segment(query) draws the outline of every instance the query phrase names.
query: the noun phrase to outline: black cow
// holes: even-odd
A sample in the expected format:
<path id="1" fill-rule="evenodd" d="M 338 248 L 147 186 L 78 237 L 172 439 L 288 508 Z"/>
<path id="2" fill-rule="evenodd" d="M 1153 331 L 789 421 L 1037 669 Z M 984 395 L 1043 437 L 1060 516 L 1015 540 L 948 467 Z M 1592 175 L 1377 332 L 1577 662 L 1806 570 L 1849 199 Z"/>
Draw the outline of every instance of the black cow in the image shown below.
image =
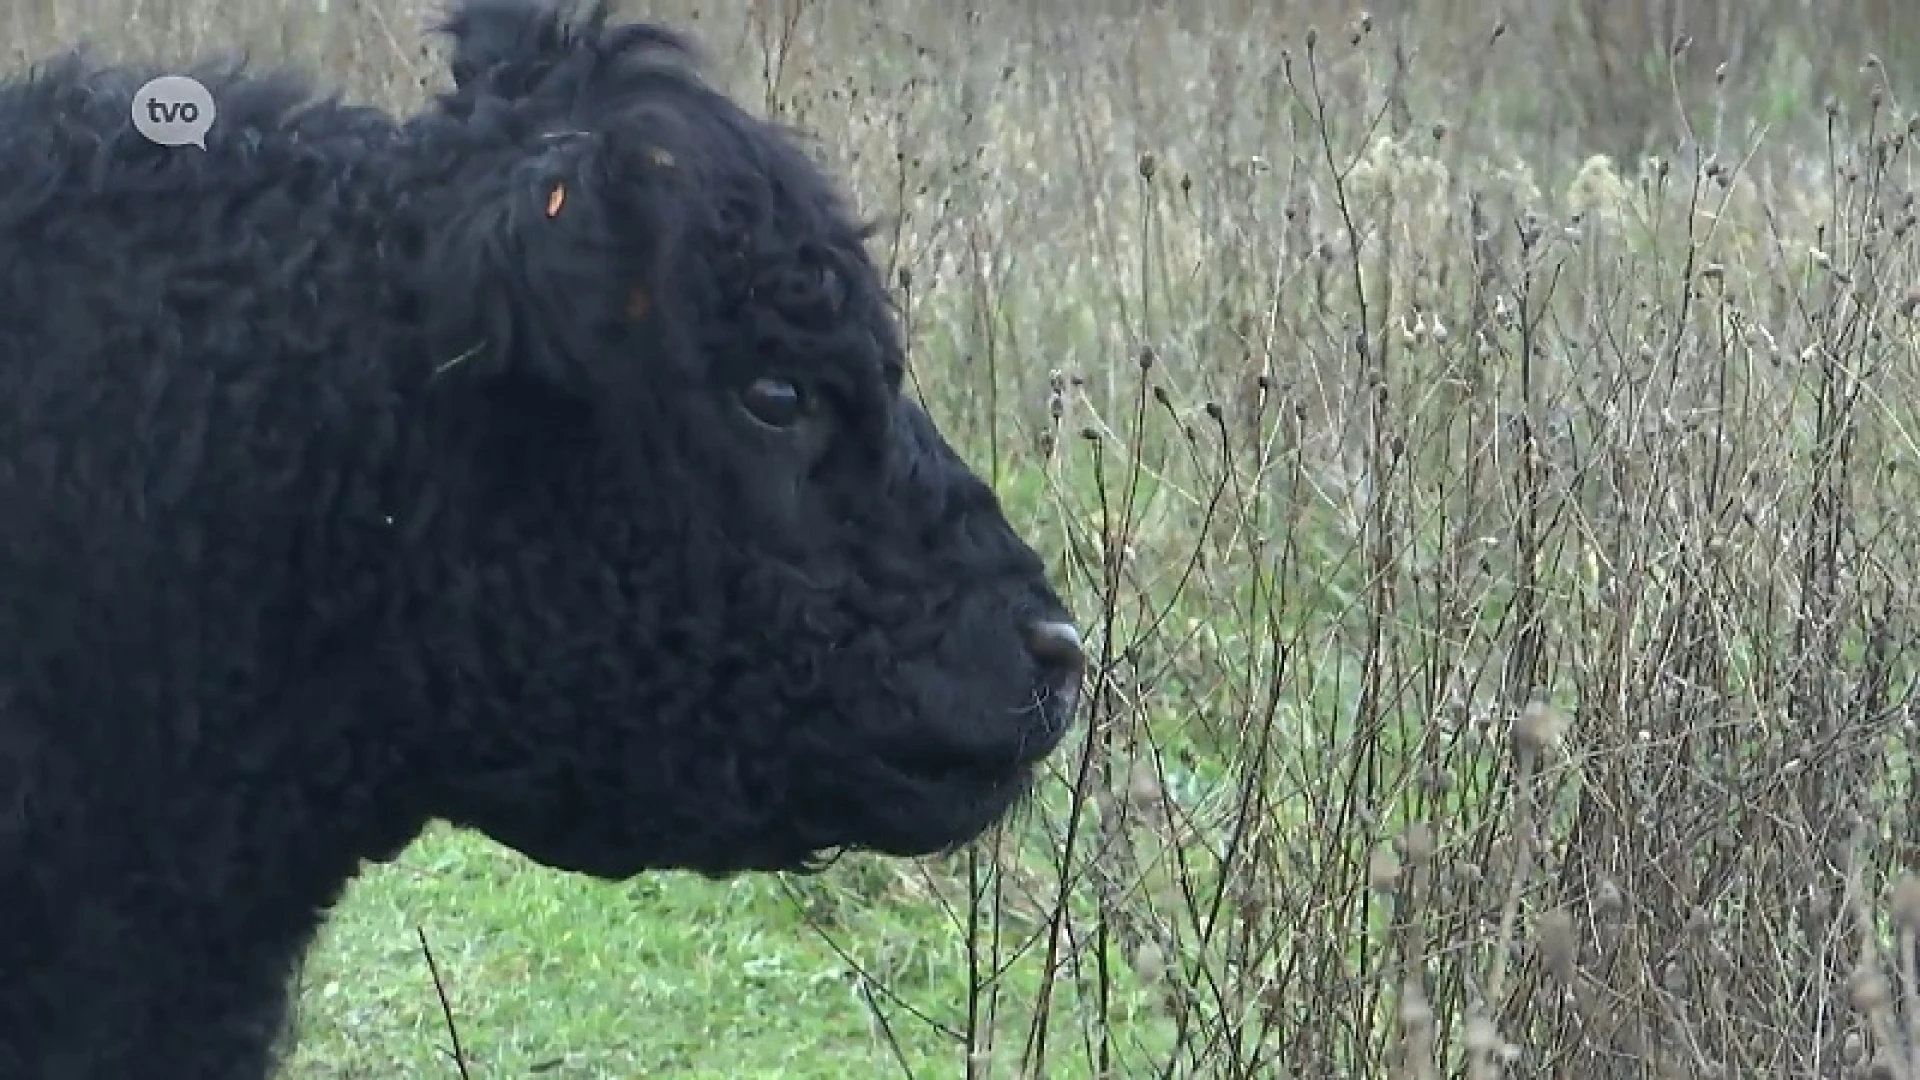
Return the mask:
<path id="1" fill-rule="evenodd" d="M 661 868 L 710 874 L 809 869 L 843 849 L 912 857 L 962 846 L 1004 815 L 1070 725 L 1084 661 L 1068 612 L 992 495 L 902 391 L 903 343 L 861 225 L 835 187 L 785 134 L 704 84 L 689 46 L 669 30 L 511 0 L 469 0 L 447 16 L 455 88 L 404 119 L 312 94 L 301 77 L 204 66 L 195 72 L 219 110 L 203 149 L 150 143 L 132 122 L 136 91 L 160 73 L 62 54 L 0 90 L 0 1077 L 28 1080 L 258 1080 L 272 1069 L 293 968 L 362 862 L 392 858 L 433 819 L 477 830 L 548 866 L 614 880 Z"/>

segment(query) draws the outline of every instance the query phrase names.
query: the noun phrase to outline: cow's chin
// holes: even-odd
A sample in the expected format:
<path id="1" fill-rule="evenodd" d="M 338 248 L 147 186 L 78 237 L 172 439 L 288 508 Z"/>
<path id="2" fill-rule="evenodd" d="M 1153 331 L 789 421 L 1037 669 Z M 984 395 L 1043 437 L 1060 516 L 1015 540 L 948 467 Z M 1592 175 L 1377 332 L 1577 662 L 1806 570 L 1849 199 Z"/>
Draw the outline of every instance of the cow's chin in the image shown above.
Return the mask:
<path id="1" fill-rule="evenodd" d="M 976 773 L 929 775 L 913 771 L 900 772 L 900 786 L 915 793 L 890 808 L 877 812 L 862 835 L 850 846 L 888 856 L 909 858 L 948 855 L 974 842 L 1003 820 L 1030 795 L 1033 784 L 1033 767 L 1023 765 L 989 775 Z"/>
<path id="2" fill-rule="evenodd" d="M 986 770 L 975 767 L 937 767 L 925 762 L 892 763 L 876 758 L 840 774 L 857 784 L 836 790 L 822 802 L 835 808 L 829 813 L 794 813 L 781 829 L 739 837 L 716 853 L 726 858 L 680 860 L 675 865 L 717 880 L 756 872 L 817 873 L 835 864 L 844 855 L 865 853 L 896 858 L 938 857 L 953 854 L 981 838 L 1019 808 L 1034 790 L 1035 766 L 1024 762 Z"/>

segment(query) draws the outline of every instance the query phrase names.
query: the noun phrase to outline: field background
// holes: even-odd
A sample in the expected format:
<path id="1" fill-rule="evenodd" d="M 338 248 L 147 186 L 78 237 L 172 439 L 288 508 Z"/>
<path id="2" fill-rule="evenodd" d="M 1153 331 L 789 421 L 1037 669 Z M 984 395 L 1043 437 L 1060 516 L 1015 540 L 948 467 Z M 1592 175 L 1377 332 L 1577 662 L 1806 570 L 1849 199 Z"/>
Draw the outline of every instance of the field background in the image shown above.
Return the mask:
<path id="1" fill-rule="evenodd" d="M 1032 808 L 972 853 L 926 864 L 850 858 L 818 878 L 711 882 L 663 874 L 616 887 L 547 873 L 476 837 L 437 832 L 357 885 L 303 974 L 294 1080 L 551 1077 L 1586 1077 L 1907 1076 L 1902 953 L 1920 930 L 1913 785 L 1920 292 L 1911 138 L 1920 9 L 1894 0 L 1428 0 L 1377 4 L 1025 0 L 982 10 L 929 0 L 624 5 L 696 30 L 728 89 L 805 130 L 885 228 L 877 244 L 911 326 L 919 391 L 1058 568 L 1099 654 L 1084 725 Z M 16 65 L 84 36 L 111 53 L 171 58 L 234 45 L 323 67 L 354 97 L 409 108 L 443 77 L 418 0 L 18 0 L 0 16 L 0 46 Z"/>

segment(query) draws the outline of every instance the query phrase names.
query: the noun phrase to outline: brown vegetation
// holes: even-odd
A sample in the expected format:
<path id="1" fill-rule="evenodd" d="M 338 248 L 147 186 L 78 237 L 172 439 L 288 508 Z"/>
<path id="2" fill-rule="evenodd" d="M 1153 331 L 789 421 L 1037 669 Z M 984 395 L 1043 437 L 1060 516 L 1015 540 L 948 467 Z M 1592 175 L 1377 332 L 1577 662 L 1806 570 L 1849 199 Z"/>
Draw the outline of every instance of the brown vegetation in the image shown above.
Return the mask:
<path id="1" fill-rule="evenodd" d="M 931 407 L 1036 534 L 1050 538 L 1098 652 L 1086 741 L 1004 847 L 912 874 L 953 908 L 975 992 L 944 1075 L 1273 1076 L 1906 1076 L 1904 1025 L 1920 1021 L 1900 964 L 1920 930 L 1913 716 L 1920 312 L 1911 116 L 1895 58 L 1920 35 L 1911 5 L 1667 0 L 1384 4 L 1369 14 L 1324 4 L 1026 4 L 983 15 L 936 1 L 675 3 L 645 9 L 700 31 L 731 90 L 809 131 L 877 217 Z M 82 35 L 150 56 L 237 43 L 327 66 L 356 96 L 408 105 L 437 77 L 411 0 L 309 0 L 295 9 L 182 0 L 35 0 L 0 18 L 22 59 Z M 1030 972 L 1002 1004 L 1001 965 Z"/>

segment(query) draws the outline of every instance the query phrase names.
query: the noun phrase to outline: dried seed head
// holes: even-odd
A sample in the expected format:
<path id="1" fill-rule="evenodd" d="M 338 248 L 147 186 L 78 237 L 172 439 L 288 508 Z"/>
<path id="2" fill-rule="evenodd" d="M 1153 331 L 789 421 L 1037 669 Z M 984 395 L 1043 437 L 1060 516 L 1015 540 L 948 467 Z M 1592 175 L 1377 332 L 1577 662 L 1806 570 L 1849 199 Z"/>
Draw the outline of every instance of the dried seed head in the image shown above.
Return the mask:
<path id="1" fill-rule="evenodd" d="M 1476 1011 L 1468 1020 L 1466 1027 L 1466 1047 L 1470 1053 L 1481 1054 L 1491 1054 L 1499 1049 L 1500 1043 L 1498 1032 L 1492 1020 Z"/>
<path id="2" fill-rule="evenodd" d="M 1434 1015 L 1419 983 L 1410 979 L 1402 985 L 1399 1018 L 1404 1030 L 1410 1033 L 1417 1032 L 1425 1032 L 1431 1025 Z"/>
<path id="3" fill-rule="evenodd" d="M 1601 993 L 1589 982 L 1580 982 L 1572 986 L 1570 996 L 1574 1014 L 1589 1029 L 1607 1027 L 1611 1022 L 1616 1010 L 1612 1002 L 1604 999 Z"/>
<path id="4" fill-rule="evenodd" d="M 1879 971 L 1869 967 L 1856 968 L 1849 981 L 1850 999 L 1856 1011 L 1870 1016 L 1887 1007 L 1892 999 L 1888 979 Z"/>
<path id="5" fill-rule="evenodd" d="M 1437 845 L 1432 829 L 1425 822 L 1414 822 L 1407 827 L 1400 839 L 1401 854 L 1417 869 L 1430 863 L 1436 853 Z"/>
<path id="6" fill-rule="evenodd" d="M 1401 874 L 1401 867 L 1398 859 L 1389 848 L 1382 847 L 1374 849 L 1369 858 L 1367 874 L 1369 888 L 1382 893 L 1390 893 L 1397 887 Z"/>
<path id="7" fill-rule="evenodd" d="M 1865 1041 L 1860 1032 L 1856 1030 L 1848 1032 L 1842 1042 L 1841 1053 L 1842 1063 L 1851 1068 L 1857 1068 L 1865 1056 Z"/>
<path id="8" fill-rule="evenodd" d="M 1513 738 L 1517 749 L 1523 754 L 1543 754 L 1556 749 L 1564 735 L 1567 726 L 1563 715 L 1546 703 L 1535 701 L 1525 707 L 1513 727 Z"/>
<path id="9" fill-rule="evenodd" d="M 1166 962 L 1164 953 L 1157 943 L 1150 940 L 1142 943 L 1133 959 L 1132 965 L 1136 974 L 1142 981 L 1150 984 L 1159 981 L 1166 971 Z"/>
<path id="10" fill-rule="evenodd" d="M 1703 907 L 1696 906 L 1692 910 L 1685 925 L 1685 932 L 1692 936 L 1703 939 L 1710 935 L 1712 928 L 1712 920 L 1708 911 Z"/>
<path id="11" fill-rule="evenodd" d="M 1164 791 L 1154 767 L 1149 761 L 1143 759 L 1135 762 L 1129 771 L 1127 779 L 1127 795 L 1130 802 L 1137 807 L 1155 807 L 1163 801 Z"/>
<path id="12" fill-rule="evenodd" d="M 1157 171 L 1157 160 L 1153 152 L 1143 152 L 1139 158 L 1137 167 L 1139 176 L 1146 181 L 1152 181 Z"/>
<path id="13" fill-rule="evenodd" d="M 1904 930 L 1920 930 L 1920 877 L 1910 873 L 1903 876 L 1893 889 L 1892 912 L 1896 926 Z"/>
<path id="14" fill-rule="evenodd" d="M 1155 364 L 1155 353 L 1151 346 L 1143 346 L 1138 353 L 1137 361 L 1139 368 L 1143 371 L 1150 370 Z"/>
<path id="15" fill-rule="evenodd" d="M 1573 984 L 1577 971 L 1578 942 L 1572 916 L 1565 908 L 1556 908 L 1541 917 L 1536 926 L 1536 944 L 1543 965 L 1552 976 L 1564 984 Z"/>
<path id="16" fill-rule="evenodd" d="M 1689 990 L 1691 983 L 1689 975 L 1682 964 L 1677 961 L 1670 961 L 1662 968 L 1661 979 L 1661 986 L 1669 993 L 1679 996 L 1685 995 Z"/>

